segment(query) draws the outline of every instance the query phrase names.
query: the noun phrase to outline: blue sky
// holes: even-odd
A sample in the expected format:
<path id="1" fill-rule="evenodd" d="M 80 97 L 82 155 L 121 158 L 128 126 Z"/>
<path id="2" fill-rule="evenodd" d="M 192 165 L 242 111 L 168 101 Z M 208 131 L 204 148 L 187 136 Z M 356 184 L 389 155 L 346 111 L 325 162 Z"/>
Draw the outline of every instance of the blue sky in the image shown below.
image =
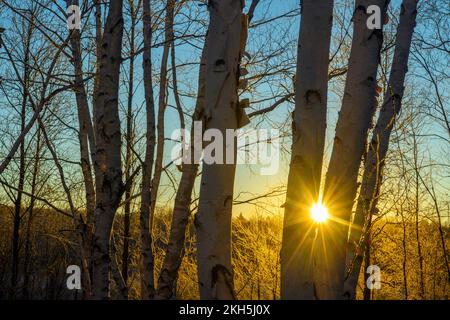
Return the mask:
<path id="1" fill-rule="evenodd" d="M 250 30 L 247 51 L 256 59 L 269 51 L 285 50 L 266 64 L 261 63 L 257 66 L 249 67 L 250 75 L 266 69 L 270 70 L 280 64 L 286 67 L 282 76 L 273 76 L 268 81 L 254 86 L 250 92 L 245 93 L 242 97 L 248 97 L 252 102 L 266 99 L 292 91 L 291 78 L 295 71 L 296 45 L 300 20 L 297 14 L 290 17 L 275 20 L 271 23 Z M 238 165 L 236 179 L 236 194 L 243 192 L 264 193 L 275 187 L 285 185 L 287 180 L 289 157 L 285 151 L 282 156 L 279 175 L 273 176 L 261 176 L 254 173 L 259 167 Z M 182 40 L 177 40 L 176 55 L 177 65 L 186 63 L 189 65 L 177 68 L 180 92 L 195 94 L 198 75 L 198 64 L 203 43 L 203 39 L 196 39 L 187 44 Z M 329 104 L 326 151 L 326 161 L 331 151 L 335 125 L 341 98 L 343 79 L 330 82 L 329 95 Z M 257 23 L 262 20 L 298 10 L 299 0 L 262 0 L 255 13 L 254 22 Z M 286 131 L 290 131 L 289 114 L 293 108 L 293 104 L 285 103 L 272 112 L 265 120 L 256 117 L 249 126 L 268 128 L 276 126 Z M 136 114 L 136 122 L 140 133 L 144 132 L 143 90 L 141 64 L 141 57 L 135 59 L 135 94 L 133 104 Z M 338 23 L 342 20 L 348 24 L 353 8 L 352 1 L 337 0 L 335 5 L 336 17 L 334 23 L 334 35 L 338 37 L 340 30 Z M 169 90 L 168 107 L 165 118 L 165 133 L 168 138 L 174 130 L 179 128 L 178 114 L 174 108 L 170 107 L 175 105 L 172 91 Z M 176 35 L 180 36 L 184 33 L 204 34 L 205 30 L 197 22 L 187 28 L 184 22 L 184 16 L 180 14 L 176 19 Z M 70 141 L 58 146 L 61 153 L 70 158 L 78 159 L 76 140 L 72 134 Z M 122 65 L 121 105 L 123 109 L 127 98 L 128 61 Z M 171 205 L 172 188 L 170 179 L 163 175 L 161 191 L 162 197 Z M 153 49 L 155 78 L 158 78 L 161 52 L 161 47 Z M 182 103 L 188 115 L 195 105 L 195 99 L 182 96 Z M 206 6 L 191 6 L 191 14 L 196 12 L 207 20 Z M 75 107 L 73 99 L 67 110 L 67 118 L 75 120 Z M 440 146 L 430 139 L 429 146 L 432 154 L 440 155 Z M 164 164 L 170 163 L 170 151 L 173 145 L 168 142 L 165 149 Z M 252 108 L 258 109 L 274 103 L 276 98 L 252 105 Z M 235 206 L 235 213 L 245 213 L 255 211 L 247 206 Z M 420 79 L 409 77 L 408 81 L 413 82 L 415 86 L 423 87 L 427 83 Z M 279 212 L 278 208 L 283 201 L 282 197 L 275 201 L 273 212 Z M 398 12 L 400 0 L 390 2 L 394 12 Z M 64 29 L 64 24 L 57 21 L 48 21 L 56 28 Z M 290 147 L 289 138 L 285 138 L 282 143 L 287 151 Z M 419 23 L 417 32 L 426 33 L 426 28 Z M 410 73 L 420 74 L 420 70 L 411 65 Z M 158 95 L 158 81 L 155 81 L 155 102 Z M 5 28 L 11 29 L 10 21 L 6 19 Z M 124 57 L 126 54 L 127 40 L 124 40 Z M 434 131 L 440 129 L 430 126 L 427 130 Z M 390 25 L 399 17 L 393 16 Z M 11 110 L 0 110 L 0 114 L 8 112 Z M 136 147 L 142 151 L 142 142 Z M 186 121 L 189 126 L 190 120 L 186 115 Z M 173 170 L 175 178 L 180 175 Z M 89 65 L 88 56 L 84 64 Z M 141 29 L 140 23 L 137 27 L 139 33 Z M 396 31 L 391 25 L 390 32 Z M 252 197 L 248 194 L 241 199 Z M 344 54 L 342 64 L 346 63 Z M 247 7 L 251 1 L 246 1 Z M 332 43 L 332 53 L 335 47 Z"/>

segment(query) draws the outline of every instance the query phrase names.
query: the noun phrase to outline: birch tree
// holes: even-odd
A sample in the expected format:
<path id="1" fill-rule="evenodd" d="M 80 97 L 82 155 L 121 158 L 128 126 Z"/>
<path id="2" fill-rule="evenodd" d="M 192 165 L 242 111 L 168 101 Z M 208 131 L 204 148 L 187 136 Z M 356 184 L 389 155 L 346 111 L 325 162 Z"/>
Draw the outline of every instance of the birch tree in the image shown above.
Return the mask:
<path id="1" fill-rule="evenodd" d="M 417 4 L 418 0 L 404 0 L 401 6 L 400 21 L 397 32 L 394 54 L 387 91 L 374 129 L 366 158 L 359 196 L 350 234 L 349 245 L 349 251 L 347 255 L 348 275 L 345 283 L 344 296 L 350 299 L 355 299 L 357 284 L 364 252 L 367 245 L 368 225 L 376 208 L 383 177 L 382 173 L 389 144 L 391 133 L 400 110 L 404 91 L 404 82 L 408 67 L 408 60 L 413 32 L 416 24 Z"/>
<path id="2" fill-rule="evenodd" d="M 134 156 L 133 150 L 135 142 L 134 135 L 135 137 L 134 121 L 135 119 L 133 107 L 134 89 L 134 74 L 135 50 L 135 44 L 137 17 L 140 9 L 135 7 L 134 0 L 129 0 L 128 4 L 130 19 L 129 42 L 129 57 L 130 55 L 128 74 L 128 93 L 126 107 L 126 129 L 125 138 L 126 142 L 125 161 L 125 182 L 126 180 L 125 197 L 126 201 L 124 209 L 123 224 L 124 229 L 123 234 L 122 267 L 122 276 L 126 285 L 128 281 L 128 277 L 130 248 L 130 241 L 131 231 L 130 231 L 132 203 L 131 198 L 134 179 L 132 175 Z"/>
<path id="3" fill-rule="evenodd" d="M 165 118 L 165 113 L 167 106 L 167 80 L 168 72 L 167 68 L 169 55 L 173 39 L 173 25 L 175 2 L 174 0 L 167 0 L 164 30 L 164 45 L 161 59 L 159 91 L 158 100 L 157 127 L 156 125 L 157 132 L 156 153 L 154 173 L 151 185 L 150 221 L 150 227 L 152 227 L 152 222 L 156 206 L 156 201 L 162 173 L 163 169 L 164 138 Z"/>
<path id="4" fill-rule="evenodd" d="M 328 72 L 330 43 L 333 12 L 333 0 L 324 1 L 303 0 L 301 10 L 301 21 L 298 46 L 297 65 L 295 91 L 295 109 L 293 114 L 291 158 L 287 189 L 283 228 L 283 239 L 281 253 L 281 299 L 314 299 L 313 269 L 315 265 L 311 254 L 314 243 L 314 236 L 313 223 L 309 216 L 311 206 L 319 200 L 319 195 L 326 130 L 327 98 Z"/>
<path id="5" fill-rule="evenodd" d="M 369 5 L 374 5 L 381 9 L 381 21 L 384 22 L 387 8 L 389 1 L 383 0 L 374 1 L 358 0 L 355 5 L 355 10 L 353 16 L 353 36 L 343 100 L 337 123 L 333 147 L 324 187 L 324 201 L 330 212 L 331 218 L 324 227 L 319 229 L 317 243 L 322 243 L 315 252 L 315 256 L 318 262 L 315 283 L 317 298 L 322 299 L 342 299 L 343 293 L 348 226 L 357 189 L 357 178 L 361 160 L 365 149 L 368 131 L 371 124 L 376 102 L 377 78 L 377 69 L 380 59 L 380 52 L 383 40 L 382 25 L 380 29 L 369 29 L 368 20 L 371 16 L 368 12 Z"/>
<path id="6" fill-rule="evenodd" d="M 200 62 L 196 104 L 192 120 L 189 148 L 187 163 L 183 163 L 182 168 L 182 173 L 175 199 L 170 232 L 169 240 L 163 264 L 158 281 L 158 298 L 163 299 L 167 299 L 173 297 L 178 271 L 182 261 L 185 243 L 185 235 L 191 209 L 192 193 L 199 166 L 200 152 L 193 147 L 199 142 L 194 141 L 194 135 L 200 133 L 195 131 L 194 123 L 203 120 L 205 105 L 205 89 L 206 61 L 207 47 L 205 42 L 201 55 Z M 250 6 L 248 14 L 248 24 L 250 24 L 259 0 L 253 0 Z M 204 132 L 204 124 L 202 121 L 202 137 Z"/>
<path id="7" fill-rule="evenodd" d="M 231 221 L 234 180 L 236 165 L 232 164 L 203 163 L 198 212 L 196 217 L 198 274 L 200 294 L 201 299 L 235 299 L 231 259 Z M 206 40 L 207 51 L 206 58 L 205 97 L 205 109 L 204 120 L 206 129 L 213 128 L 218 130 L 225 138 L 227 129 L 237 129 L 239 121 L 238 116 L 240 111 L 237 92 L 239 79 L 239 59 L 242 54 L 241 47 L 241 41 L 246 42 L 246 35 L 242 38 L 242 28 L 245 17 L 242 12 L 244 4 L 242 0 L 210 0 L 208 6 L 210 17 L 209 31 Z M 236 137 L 234 136 L 228 148 L 232 148 L 233 160 L 235 164 L 236 157 Z M 225 155 L 227 147 L 223 144 L 216 151 Z"/>
<path id="8" fill-rule="evenodd" d="M 198 89 L 195 110 L 192 118 L 191 137 L 189 146 L 190 150 L 190 162 L 182 164 L 182 172 L 177 192 L 175 198 L 169 240 L 162 268 L 159 275 L 157 293 L 159 299 L 169 299 L 175 294 L 174 290 L 174 286 L 177 276 L 178 270 L 181 264 L 183 255 L 183 249 L 185 245 L 185 235 L 191 209 L 192 193 L 199 166 L 200 154 L 195 154 L 194 145 L 194 121 L 201 121 L 204 111 L 206 63 L 206 44 L 202 52 L 199 70 Z"/>
<path id="9" fill-rule="evenodd" d="M 151 0 L 143 0 L 143 38 L 144 42 L 143 55 L 143 66 L 144 88 L 146 112 L 146 140 L 145 157 L 143 165 L 143 172 L 141 188 L 140 224 L 141 246 L 141 260 L 140 264 L 141 280 L 141 299 L 149 299 L 153 297 L 154 291 L 153 258 L 152 245 L 152 236 L 150 226 L 151 181 L 154 158 L 156 137 L 155 134 L 155 112 L 153 86 L 151 50 L 152 36 L 151 5 Z"/>
<path id="10" fill-rule="evenodd" d="M 86 212 L 86 223 L 85 238 L 86 246 L 85 250 L 88 256 L 88 263 L 91 269 L 92 240 L 93 236 L 93 229 L 96 201 L 91 159 L 95 157 L 94 152 L 89 152 L 94 150 L 95 146 L 95 140 L 91 116 L 89 109 L 89 104 L 83 77 L 83 64 L 81 46 L 81 33 L 79 29 L 74 29 L 71 34 L 70 43 L 72 52 L 72 59 L 74 67 L 74 89 L 76 101 L 78 119 L 79 125 L 78 134 L 80 153 L 80 160 L 83 177 L 83 181 L 85 190 Z M 79 1 L 67 1 L 67 4 L 79 5 Z"/>
<path id="11" fill-rule="evenodd" d="M 124 190 L 122 179 L 121 150 L 121 139 L 120 122 L 118 108 L 118 94 L 123 28 L 123 17 L 122 0 L 112 1 L 111 0 L 102 38 L 101 54 L 98 78 L 98 89 L 96 93 L 94 106 L 95 110 L 95 119 L 96 143 L 95 150 L 96 158 L 94 163 L 96 183 L 96 196 L 95 227 L 93 243 L 93 295 L 95 299 L 109 299 L 110 265 L 111 261 L 110 248 L 110 240 L 113 221 Z"/>

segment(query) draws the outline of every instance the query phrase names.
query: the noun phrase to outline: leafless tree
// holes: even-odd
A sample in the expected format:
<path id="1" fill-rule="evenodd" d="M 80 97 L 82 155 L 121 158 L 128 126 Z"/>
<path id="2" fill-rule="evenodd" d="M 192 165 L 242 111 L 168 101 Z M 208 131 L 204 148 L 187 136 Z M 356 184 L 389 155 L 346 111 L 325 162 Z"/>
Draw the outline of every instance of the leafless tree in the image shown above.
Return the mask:
<path id="1" fill-rule="evenodd" d="M 325 139 L 327 106 L 328 69 L 333 10 L 333 1 L 323 1 L 319 4 L 315 1 L 302 1 L 302 15 L 298 47 L 297 68 L 295 90 L 295 96 L 296 106 L 293 114 L 292 131 L 292 149 L 285 208 L 283 232 L 283 241 L 281 253 L 281 294 L 283 299 L 314 299 L 315 291 L 313 276 L 314 262 L 311 254 L 313 250 L 315 234 L 313 228 L 313 223 L 309 216 L 309 211 L 312 205 L 319 200 L 319 195 Z"/>
<path id="2" fill-rule="evenodd" d="M 236 164 L 210 164 L 203 162 L 203 166 L 200 191 L 199 207 L 196 217 L 198 274 L 201 299 L 235 299 L 231 259 L 231 213 L 233 198 L 234 177 Z M 247 39 L 247 31 L 243 27 L 243 22 L 248 18 L 242 13 L 243 5 L 241 0 L 209 1 L 210 21 L 206 43 L 207 48 L 206 59 L 205 96 L 205 112 L 203 116 L 206 128 L 216 128 L 225 137 L 226 129 L 237 129 L 239 125 L 239 103 L 238 98 L 239 72 L 239 62 L 243 47 Z M 233 137 L 232 153 L 236 159 L 236 137 Z M 226 148 L 225 144 L 218 147 L 222 149 L 222 155 L 226 155 Z"/>
<path id="3" fill-rule="evenodd" d="M 389 1 L 381 1 L 371 2 L 362 0 L 356 1 L 353 19 L 354 25 L 352 43 L 342 105 L 337 122 L 333 148 L 325 180 L 323 199 L 333 216 L 330 222 L 326 227 L 319 230 L 318 243 L 323 243 L 324 250 L 318 250 L 315 255 L 318 262 L 316 269 L 319 277 L 316 281 L 316 294 L 321 299 L 341 299 L 343 292 L 348 224 L 357 190 L 357 179 L 359 167 L 366 144 L 368 130 L 371 124 L 376 102 L 375 97 L 377 86 L 377 69 L 380 59 L 380 52 L 383 40 L 383 34 L 381 29 L 370 30 L 367 26 L 367 20 L 369 16 L 366 10 L 369 5 L 377 5 L 382 11 L 381 21 L 385 21 L 385 16 Z"/>
<path id="4" fill-rule="evenodd" d="M 354 247 L 349 252 L 347 258 L 350 270 L 344 291 L 344 295 L 351 299 L 355 299 L 356 295 L 356 288 L 368 235 L 364 233 L 376 207 L 379 191 L 381 185 L 383 168 L 388 150 L 390 136 L 397 117 L 401 109 L 401 102 L 404 91 L 404 82 L 408 67 L 408 59 L 414 28 L 416 24 L 417 1 L 403 1 L 401 15 L 396 38 L 395 51 L 391 69 L 388 87 L 369 146 L 367 155 L 365 161 L 364 172 L 359 193 L 356 211 L 352 223 L 352 228 L 350 232 L 349 248 Z"/>

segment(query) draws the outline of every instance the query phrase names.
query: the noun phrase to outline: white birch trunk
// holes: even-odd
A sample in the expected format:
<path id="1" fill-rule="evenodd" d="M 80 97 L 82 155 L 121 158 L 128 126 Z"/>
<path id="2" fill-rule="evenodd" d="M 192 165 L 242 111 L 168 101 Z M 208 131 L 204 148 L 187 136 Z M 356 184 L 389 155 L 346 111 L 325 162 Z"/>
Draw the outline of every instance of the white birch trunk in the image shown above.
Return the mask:
<path id="1" fill-rule="evenodd" d="M 194 126 L 191 130 L 190 152 L 191 164 L 183 164 L 182 169 L 182 174 L 176 196 L 175 201 L 168 246 L 163 264 L 158 281 L 158 299 L 168 299 L 174 297 L 179 267 L 182 263 L 186 229 L 191 211 L 190 209 L 192 192 L 198 171 L 198 161 L 200 154 L 195 154 L 194 145 Z M 193 121 L 201 121 L 203 118 L 205 99 L 206 56 L 207 47 L 205 42 L 201 57 L 199 72 L 198 89 L 196 105 L 194 113 L 192 117 Z M 248 16 L 248 23 L 252 20 L 254 11 L 260 0 L 253 0 L 250 6 Z M 204 130 L 204 125 L 202 125 L 202 135 Z"/>
<path id="2" fill-rule="evenodd" d="M 312 258 L 312 253 L 314 242 L 314 228 L 310 215 L 310 208 L 318 200 L 320 186 L 326 127 L 328 70 L 330 42 L 333 12 L 333 0 L 319 1 L 313 0 L 303 0 L 298 50 L 295 95 L 295 108 L 292 125 L 293 139 L 284 218 L 283 235 L 281 254 L 281 299 L 314 299 L 314 291 L 313 274 L 314 262 Z"/>
<path id="3" fill-rule="evenodd" d="M 418 0 L 403 0 L 399 25 L 397 31 L 395 48 L 388 86 L 376 125 L 373 132 L 366 159 L 360 192 L 358 199 L 356 211 L 351 229 L 347 257 L 347 266 L 351 270 L 345 283 L 344 296 L 349 299 L 355 299 L 357 284 L 366 244 L 367 225 L 376 207 L 383 176 L 382 175 L 385 159 L 388 150 L 390 137 L 397 116 L 400 111 L 404 88 L 404 82 L 408 67 L 408 60 L 413 32 L 416 24 L 417 4 Z"/>
<path id="4" fill-rule="evenodd" d="M 333 148 L 324 188 L 324 200 L 332 217 L 320 231 L 316 241 L 324 244 L 317 247 L 315 255 L 318 262 L 317 269 L 316 291 L 318 299 L 342 299 L 344 280 L 348 226 L 357 189 L 357 178 L 362 156 L 365 150 L 368 131 L 371 124 L 376 103 L 377 70 L 380 59 L 380 52 L 383 40 L 382 30 L 378 29 L 370 30 L 367 25 L 368 18 L 367 9 L 369 5 L 377 5 L 381 10 L 381 21 L 385 21 L 385 16 L 389 0 L 357 0 L 353 20 L 354 25 L 352 44 L 343 100 L 336 128 Z"/>
<path id="5" fill-rule="evenodd" d="M 234 180 L 236 164 L 209 164 L 203 163 L 203 172 L 201 181 L 199 207 L 195 222 L 197 234 L 197 253 L 199 286 L 201 299 L 235 299 L 231 258 L 231 224 Z M 213 128 L 218 129 L 225 138 L 225 129 L 236 129 L 238 125 L 238 117 L 240 113 L 238 98 L 239 62 L 241 53 L 240 36 L 244 17 L 242 12 L 244 4 L 242 0 L 211 0 L 208 4 L 210 15 L 210 23 L 206 43 L 207 47 L 205 97 L 205 111 L 204 120 L 206 129 Z M 233 138 L 234 159 L 236 156 L 236 138 Z M 222 151 L 225 156 L 225 144 Z"/>

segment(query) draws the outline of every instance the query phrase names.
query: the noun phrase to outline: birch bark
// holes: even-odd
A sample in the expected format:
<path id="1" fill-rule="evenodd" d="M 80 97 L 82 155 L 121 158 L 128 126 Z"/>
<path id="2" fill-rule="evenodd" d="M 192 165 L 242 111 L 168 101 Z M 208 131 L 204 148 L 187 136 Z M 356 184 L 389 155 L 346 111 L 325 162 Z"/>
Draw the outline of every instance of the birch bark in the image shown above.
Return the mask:
<path id="1" fill-rule="evenodd" d="M 394 55 L 389 80 L 388 87 L 372 137 L 368 150 L 356 211 L 353 221 L 349 241 L 349 251 L 347 255 L 347 265 L 349 269 L 349 273 L 345 283 L 344 296 L 350 299 L 356 299 L 356 288 L 365 250 L 367 244 L 366 235 L 369 231 L 367 227 L 376 207 L 383 176 L 382 174 L 386 156 L 389 146 L 390 135 L 395 124 L 396 118 L 401 109 L 401 103 L 404 91 L 404 82 L 408 67 L 408 60 L 413 32 L 416 24 L 417 6 L 418 0 L 403 0 L 399 25 L 397 32 Z"/>
<path id="2" fill-rule="evenodd" d="M 382 29 L 369 29 L 367 23 L 370 17 L 367 11 L 368 5 L 377 5 L 381 10 L 381 22 L 385 21 L 385 16 L 389 0 L 357 0 L 353 18 L 354 23 L 352 44 L 343 100 L 336 128 L 334 143 L 324 187 L 324 200 L 331 214 L 331 218 L 324 227 L 320 228 L 317 241 L 323 245 L 317 247 L 315 254 L 318 263 L 316 268 L 318 277 L 315 281 L 317 298 L 322 299 L 342 299 L 344 282 L 348 226 L 357 189 L 357 177 L 363 153 L 365 149 L 368 131 L 372 121 L 376 102 L 377 70 L 380 59 L 380 52 L 383 40 Z"/>
<path id="3" fill-rule="evenodd" d="M 295 109 L 293 115 L 292 130 L 293 138 L 285 208 L 281 257 L 281 299 L 314 299 L 314 289 L 313 274 L 314 264 L 312 253 L 314 245 L 314 226 L 310 216 L 310 209 L 313 204 L 318 201 L 322 169 L 326 127 L 328 70 L 330 43 L 333 12 L 333 0 L 323 1 L 303 0 L 298 49 L 295 94 Z"/>
<path id="4" fill-rule="evenodd" d="M 158 281 L 158 299 L 168 299 L 172 297 L 176 294 L 175 290 L 178 271 L 182 261 L 186 229 L 191 211 L 190 209 L 192 192 L 199 167 L 198 162 L 200 155 L 194 148 L 194 139 L 195 129 L 193 125 L 191 128 L 191 136 L 189 157 L 191 162 L 182 164 L 182 174 L 176 196 L 175 201 L 168 246 L 163 264 Z M 195 110 L 192 118 L 194 122 L 203 120 L 205 92 L 206 60 L 207 46 L 205 42 L 200 61 L 197 98 Z M 259 0 L 253 0 L 250 6 L 248 16 L 248 23 L 250 23 Z M 204 124 L 202 121 L 202 137 L 204 132 Z"/>
<path id="5" fill-rule="evenodd" d="M 96 155 L 94 164 L 96 183 L 96 194 L 97 198 L 95 216 L 95 227 L 93 243 L 93 295 L 95 299 L 109 299 L 110 271 L 111 258 L 110 249 L 110 241 L 113 222 L 123 191 L 121 156 L 121 139 L 120 122 L 118 108 L 118 93 L 123 29 L 123 21 L 122 0 L 111 1 L 102 39 L 102 48 L 98 78 L 98 86 L 95 99 L 95 105 Z"/>
<path id="6" fill-rule="evenodd" d="M 235 299 L 231 258 L 231 222 L 234 180 L 236 164 L 206 164 L 204 161 L 203 165 L 198 212 L 195 221 L 197 236 L 197 253 L 199 286 L 201 299 Z M 206 129 L 213 128 L 219 130 L 224 138 L 228 129 L 234 129 L 238 127 L 239 104 L 238 100 L 239 62 L 241 54 L 241 34 L 243 22 L 246 18 L 242 12 L 244 5 L 243 0 L 211 0 L 208 4 L 210 15 L 210 22 L 208 35 L 206 41 L 207 49 L 205 87 L 205 109 L 204 120 Z M 232 143 L 234 159 L 236 158 L 236 136 Z M 221 146 L 224 156 L 226 146 Z"/>

